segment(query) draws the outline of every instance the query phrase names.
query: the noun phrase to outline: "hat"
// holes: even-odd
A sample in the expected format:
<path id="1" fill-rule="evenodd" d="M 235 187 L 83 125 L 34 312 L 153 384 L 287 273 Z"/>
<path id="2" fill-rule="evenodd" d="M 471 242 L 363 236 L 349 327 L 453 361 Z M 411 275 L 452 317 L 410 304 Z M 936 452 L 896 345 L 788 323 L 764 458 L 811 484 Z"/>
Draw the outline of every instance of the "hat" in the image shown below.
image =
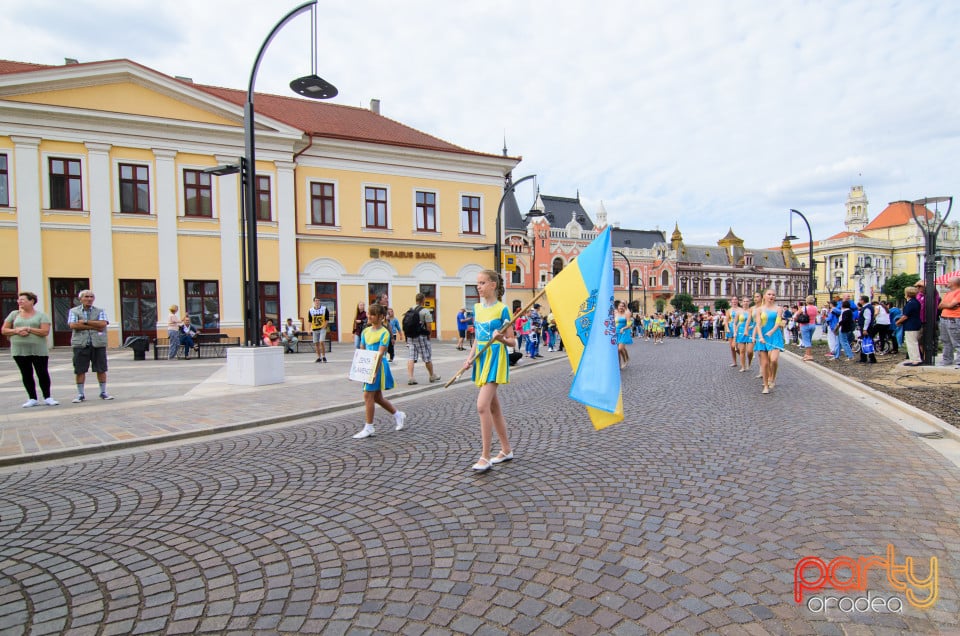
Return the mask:
<path id="1" fill-rule="evenodd" d="M 535 303 L 533 306 L 534 309 L 538 309 L 542 306 L 538 303 Z"/>

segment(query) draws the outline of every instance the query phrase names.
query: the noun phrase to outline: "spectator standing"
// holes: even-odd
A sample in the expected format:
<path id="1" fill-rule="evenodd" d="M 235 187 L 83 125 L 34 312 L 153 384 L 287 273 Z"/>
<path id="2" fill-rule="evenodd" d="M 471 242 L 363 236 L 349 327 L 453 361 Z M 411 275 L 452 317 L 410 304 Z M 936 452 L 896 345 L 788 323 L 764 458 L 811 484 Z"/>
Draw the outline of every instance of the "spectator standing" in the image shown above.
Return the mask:
<path id="1" fill-rule="evenodd" d="M 861 338 L 872 338 L 876 332 L 876 314 L 873 306 L 870 301 L 869 296 L 861 296 L 859 305 L 860 310 L 857 322 L 861 334 Z M 862 344 L 859 359 L 859 363 L 876 363 L 876 356 L 874 352 L 865 353 L 862 340 Z"/>
<path id="2" fill-rule="evenodd" d="M 358 302 L 353 325 L 352 333 L 354 337 L 354 344 L 355 348 L 361 348 L 361 343 L 360 336 L 363 330 L 367 325 L 367 320 L 368 320 L 365 303 L 362 301 Z"/>
<path id="3" fill-rule="evenodd" d="M 922 280 L 915 283 L 915 287 L 917 291 L 917 299 L 920 304 L 921 333 L 919 337 L 921 350 L 921 357 L 924 358 L 929 354 L 923 350 L 922 341 L 926 339 L 922 335 L 927 328 L 935 328 L 937 325 L 927 325 L 926 307 L 927 299 L 927 295 L 925 286 L 925 282 Z M 938 292 L 934 289 L 934 304 L 939 306 L 940 301 L 940 297 Z M 936 356 L 936 351 L 929 355 Z"/>
<path id="4" fill-rule="evenodd" d="M 391 335 L 390 343 L 387 352 L 389 356 L 389 361 L 393 363 L 395 356 L 395 344 L 397 340 L 403 338 L 403 334 L 401 329 L 399 320 L 396 317 L 393 308 L 387 308 L 387 321 L 386 325 Z"/>
<path id="5" fill-rule="evenodd" d="M 439 375 L 434 373 L 429 325 L 434 321 L 431 312 L 423 305 L 425 298 L 424 293 L 417 293 L 416 298 L 416 306 L 410 310 L 415 311 L 416 321 L 410 320 L 409 326 L 406 313 L 402 325 L 408 348 L 408 360 L 407 364 L 408 376 L 408 386 L 417 384 L 414 375 L 414 367 L 421 357 L 428 372 L 429 382 L 435 382 L 441 379 Z"/>
<path id="6" fill-rule="evenodd" d="M 539 312 L 541 306 L 539 303 L 535 303 L 529 314 L 528 345 L 528 353 L 531 358 L 538 358 L 543 356 L 539 353 L 540 341 L 541 343 L 542 318 Z"/>
<path id="7" fill-rule="evenodd" d="M 897 324 L 902 326 L 904 334 L 904 342 L 906 346 L 909 362 L 903 363 L 907 366 L 919 366 L 921 362 L 921 355 L 919 345 L 919 337 L 922 326 L 921 315 L 921 305 L 917 297 L 917 287 L 908 285 L 904 290 L 907 301 L 902 311 L 902 315 L 897 320 Z"/>
<path id="8" fill-rule="evenodd" d="M 52 319 L 46 314 L 35 309 L 38 297 L 33 292 L 21 291 L 17 299 L 18 309 L 13 311 L 6 317 L 2 326 L 2 334 L 10 340 L 11 355 L 20 372 L 23 385 L 28 395 L 28 399 L 21 408 L 31 408 L 40 404 L 34 379 L 34 372 L 46 405 L 51 406 L 60 404 L 51 395 L 51 381 L 48 369 L 49 355 L 47 341 Z"/>
<path id="9" fill-rule="evenodd" d="M 948 282 L 949 291 L 944 295 L 938 306 L 941 311 L 940 326 L 940 335 L 943 346 L 943 351 L 940 366 L 952 366 L 956 360 L 955 356 L 960 345 L 960 277 L 951 277 Z"/>
<path id="10" fill-rule="evenodd" d="M 467 333 L 467 329 L 472 322 L 472 319 L 468 316 L 465 308 L 461 308 L 458 313 L 456 318 L 457 322 L 458 337 L 457 350 L 462 351 L 466 349 L 463 346 Z"/>
<path id="11" fill-rule="evenodd" d="M 73 403 L 85 402 L 85 376 L 91 367 L 97 376 L 100 391 L 99 397 L 104 400 L 114 399 L 107 391 L 107 373 L 108 367 L 106 354 L 108 317 L 102 309 L 94 306 L 95 295 L 91 290 L 85 289 L 78 294 L 80 305 L 69 309 L 67 319 L 68 327 L 72 330 L 71 343 L 73 351 L 73 364 L 78 395 L 73 399 Z"/>
<path id="12" fill-rule="evenodd" d="M 894 354 L 899 353 L 899 349 L 903 342 L 903 331 L 902 326 L 896 323 L 902 314 L 901 308 L 884 301 L 884 305 L 888 312 L 890 320 L 890 335 Z"/>
<path id="13" fill-rule="evenodd" d="M 292 318 L 287 317 L 281 333 L 281 342 L 283 343 L 285 353 L 295 353 L 297 344 L 298 344 L 297 329 L 293 323 Z"/>
<path id="14" fill-rule="evenodd" d="M 876 331 L 877 347 L 876 349 L 877 355 L 885 355 L 884 351 L 887 341 L 890 337 L 890 330 L 891 322 L 890 315 L 884 303 L 874 300 L 872 303 L 876 318 Z"/>
<path id="15" fill-rule="evenodd" d="M 854 358 L 851 345 L 856 324 L 853 315 L 852 301 L 848 300 L 843 300 L 841 304 L 841 310 L 837 326 L 838 332 L 838 344 L 840 349 L 842 349 L 846 361 L 850 361 Z M 835 359 L 840 360 L 840 355 L 839 351 L 835 353 Z"/>
<path id="16" fill-rule="evenodd" d="M 812 340 L 814 332 L 817 327 L 816 323 L 818 312 L 815 303 L 815 297 L 811 295 L 806 297 L 803 305 L 799 307 L 794 319 L 799 326 L 800 338 L 800 344 L 804 351 L 803 361 L 811 361 L 814 359 L 812 353 Z"/>
<path id="17" fill-rule="evenodd" d="M 177 313 L 179 309 L 177 305 L 170 305 L 167 323 L 167 330 L 169 347 L 168 354 L 168 359 L 174 359 L 179 349 L 179 339 L 181 320 Z"/>
<path id="18" fill-rule="evenodd" d="M 321 300 L 318 296 L 313 298 L 313 306 L 308 311 L 308 317 L 311 327 L 312 333 L 311 335 L 317 357 L 315 363 L 326 363 L 327 361 L 325 354 L 325 345 L 329 320 L 329 312 L 327 308 L 321 305 Z"/>

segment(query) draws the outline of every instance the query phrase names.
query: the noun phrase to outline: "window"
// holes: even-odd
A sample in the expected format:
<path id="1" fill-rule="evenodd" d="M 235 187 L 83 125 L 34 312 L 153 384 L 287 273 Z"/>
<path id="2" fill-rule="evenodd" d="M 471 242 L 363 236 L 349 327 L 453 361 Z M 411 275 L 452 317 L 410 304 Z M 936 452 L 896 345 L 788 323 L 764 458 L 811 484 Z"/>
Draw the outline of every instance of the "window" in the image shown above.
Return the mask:
<path id="1" fill-rule="evenodd" d="M 555 277 L 557 275 L 563 270 L 564 264 L 562 259 L 558 257 L 553 259 L 552 266 L 552 272 Z"/>
<path id="2" fill-rule="evenodd" d="M 119 164 L 120 196 L 120 212 L 125 213 L 135 213 L 150 214 L 149 190 L 149 171 L 148 166 L 127 164 Z"/>
<path id="3" fill-rule="evenodd" d="M 272 220 L 271 211 L 271 184 L 269 176 L 257 176 L 255 180 L 256 184 L 256 217 L 258 221 L 266 221 L 268 222 Z"/>
<path id="4" fill-rule="evenodd" d="M 621 271 L 615 268 L 613 271 L 613 286 L 617 287 L 621 286 Z"/>
<path id="5" fill-rule="evenodd" d="M 136 335 L 152 337 L 156 336 L 158 315 L 157 309 L 156 284 L 154 280 L 121 280 L 119 281 L 121 297 L 121 325 L 123 338 Z"/>
<path id="6" fill-rule="evenodd" d="M 49 165 L 50 208 L 64 210 L 83 210 L 81 183 L 81 167 L 80 160 L 56 158 L 50 157 Z"/>
<path id="7" fill-rule="evenodd" d="M 387 229 L 387 192 L 386 188 L 369 187 L 365 187 L 365 226 L 368 228 Z"/>
<path id="8" fill-rule="evenodd" d="M 512 285 L 522 285 L 522 273 L 519 267 L 516 267 L 511 273 L 511 279 L 510 281 Z"/>
<path id="9" fill-rule="evenodd" d="M 272 319 L 279 332 L 282 325 L 280 313 L 279 283 L 275 282 L 261 282 L 259 284 L 259 293 L 260 315 L 261 327 L 266 324 L 267 319 Z"/>
<path id="10" fill-rule="evenodd" d="M 416 194 L 416 230 L 423 231 L 436 232 L 436 194 L 431 192 L 424 192 L 418 191 Z"/>
<path id="11" fill-rule="evenodd" d="M 10 205 L 9 192 L 9 183 L 8 160 L 7 155 L 3 154 L 0 154 L 0 205 L 5 207 Z"/>
<path id="12" fill-rule="evenodd" d="M 314 182 L 310 184 L 311 208 L 311 223 L 315 225 L 320 225 L 333 226 L 336 224 L 335 217 L 335 192 L 333 183 Z"/>
<path id="13" fill-rule="evenodd" d="M 461 207 L 461 231 L 466 234 L 480 234 L 480 198 L 476 196 L 471 196 L 465 195 L 461 197 L 462 202 Z"/>
<path id="14" fill-rule="evenodd" d="M 218 281 L 184 281 L 185 289 L 185 310 L 190 318 L 192 324 L 208 332 L 218 332 L 220 314 Z"/>
<path id="15" fill-rule="evenodd" d="M 17 278 L 13 277 L 0 277 L 0 315 L 6 317 L 13 311 L 18 309 L 18 305 L 17 301 L 19 295 Z M 8 338 L 0 333 L 0 347 L 5 348 L 10 347 L 10 342 Z"/>
<path id="16" fill-rule="evenodd" d="M 212 218 L 212 202 L 211 175 L 200 170 L 184 169 L 184 187 L 185 205 L 184 210 L 185 216 Z"/>
<path id="17" fill-rule="evenodd" d="M 661 274 L 661 285 L 664 287 L 668 287 L 670 283 L 669 282 L 669 272 L 664 270 Z"/>
<path id="18" fill-rule="evenodd" d="M 472 316 L 474 307 L 480 300 L 479 293 L 476 285 L 465 285 L 465 306 L 468 316 Z"/>

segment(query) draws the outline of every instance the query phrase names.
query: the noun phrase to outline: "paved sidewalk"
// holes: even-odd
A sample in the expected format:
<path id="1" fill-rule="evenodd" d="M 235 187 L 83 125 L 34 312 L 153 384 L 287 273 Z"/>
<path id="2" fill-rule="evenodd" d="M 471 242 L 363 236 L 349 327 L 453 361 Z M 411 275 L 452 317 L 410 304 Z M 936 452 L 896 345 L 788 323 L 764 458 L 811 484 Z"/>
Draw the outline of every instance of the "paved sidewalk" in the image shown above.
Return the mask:
<path id="1" fill-rule="evenodd" d="M 152 360 L 152 349 L 144 361 L 134 361 L 132 350 L 118 349 L 109 351 L 108 392 L 117 398 L 112 401 L 99 400 L 95 373 L 87 374 L 86 401 L 81 404 L 70 403 L 76 393 L 69 348 L 56 348 L 51 354 L 52 393 L 61 405 L 20 408 L 27 397 L 17 369 L 9 355 L 0 356 L 0 466 L 30 462 L 227 431 L 297 419 L 363 405 L 360 384 L 346 379 L 353 347 L 339 342 L 327 356 L 328 363 L 315 363 L 314 353 L 285 354 L 285 383 L 255 387 L 227 385 L 226 359 Z M 415 364 L 416 385 L 407 385 L 406 348 L 402 344 L 391 367 L 397 386 L 386 394 L 390 399 L 418 392 L 440 389 L 461 367 L 469 351 L 457 351 L 454 342 L 433 342 L 433 363 L 442 380 L 430 384 L 423 362 Z M 512 370 L 522 373 L 525 368 L 552 361 L 566 360 L 565 353 L 544 351 L 541 359 L 524 358 Z M 469 382 L 469 373 L 465 373 L 458 382 Z"/>

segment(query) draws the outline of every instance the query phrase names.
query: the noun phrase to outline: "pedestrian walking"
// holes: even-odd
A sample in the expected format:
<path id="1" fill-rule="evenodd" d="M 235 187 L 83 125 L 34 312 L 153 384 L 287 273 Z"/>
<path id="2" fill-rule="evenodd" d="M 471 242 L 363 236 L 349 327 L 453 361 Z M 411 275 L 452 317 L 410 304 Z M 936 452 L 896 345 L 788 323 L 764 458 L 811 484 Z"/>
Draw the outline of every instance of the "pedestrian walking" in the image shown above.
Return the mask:
<path id="1" fill-rule="evenodd" d="M 507 347 L 517 348 L 516 336 L 507 335 L 513 326 L 509 310 L 502 301 L 504 290 L 502 278 L 495 270 L 483 270 L 477 276 L 477 288 L 481 301 L 474 307 L 474 322 L 476 338 L 468 358 L 463 366 L 464 370 L 472 366 L 472 377 L 479 390 L 477 401 L 477 409 L 480 422 L 481 442 L 481 456 L 472 467 L 474 471 L 485 472 L 494 465 L 514 459 L 514 454 L 508 439 L 506 424 L 497 392 L 498 385 L 509 383 L 509 364 L 507 354 Z M 493 431 L 496 431 L 500 445 L 500 451 L 494 458 L 490 457 Z"/>
<path id="2" fill-rule="evenodd" d="M 461 308 L 456 316 L 458 335 L 457 350 L 464 351 L 464 341 L 466 337 L 468 328 L 472 322 L 472 318 L 469 317 L 465 308 Z"/>
<path id="3" fill-rule="evenodd" d="M 308 317 L 312 331 L 311 335 L 315 350 L 316 356 L 315 363 L 326 363 L 325 346 L 327 331 L 329 320 L 329 311 L 326 307 L 321 305 L 321 300 L 318 296 L 313 298 L 313 306 L 308 311 Z"/>
<path id="4" fill-rule="evenodd" d="M 405 338 L 407 342 L 408 354 L 407 368 L 408 372 L 408 385 L 418 384 L 414 377 L 414 367 L 421 357 L 428 372 L 429 382 L 435 382 L 441 379 L 439 375 L 434 373 L 429 325 L 434 321 L 431 312 L 423 306 L 425 295 L 419 292 L 416 296 L 416 305 L 406 312 L 401 323 Z"/>
<path id="5" fill-rule="evenodd" d="M 28 408 L 40 405 L 35 383 L 39 382 L 44 405 L 52 406 L 60 404 L 51 396 L 51 381 L 48 369 L 49 353 L 47 343 L 47 337 L 50 331 L 51 319 L 46 313 L 36 310 L 37 296 L 33 292 L 21 291 L 17 299 L 18 309 L 10 312 L 2 324 L 2 334 L 9 339 L 11 355 L 20 372 L 23 385 L 29 398 L 21 407 Z"/>
<path id="6" fill-rule="evenodd" d="M 379 405 L 394 417 L 396 431 L 403 430 L 405 421 L 405 413 L 396 409 L 383 395 L 383 391 L 394 388 L 394 381 L 388 362 L 385 358 L 390 339 L 389 330 L 384 326 L 385 310 L 381 305 L 374 303 L 369 308 L 367 315 L 370 324 L 361 333 L 361 348 L 368 350 L 376 350 L 379 354 L 377 369 L 372 382 L 363 384 L 365 423 L 363 429 L 354 435 L 353 439 L 362 439 L 375 435 L 375 428 L 373 424 L 375 405 Z"/>
<path id="7" fill-rule="evenodd" d="M 391 337 L 388 349 L 389 361 L 393 363 L 395 356 L 395 344 L 399 338 L 402 338 L 402 332 L 399 321 L 396 317 L 393 309 L 388 307 L 387 312 L 386 325 Z"/>
<path id="8" fill-rule="evenodd" d="M 85 401 L 85 375 L 91 369 L 96 373 L 99 385 L 99 397 L 104 400 L 114 399 L 107 391 L 107 372 L 108 368 L 106 351 L 108 318 L 103 310 L 94 306 L 95 295 L 90 289 L 84 289 L 79 294 L 80 305 L 69 310 L 67 320 L 68 326 L 72 331 L 71 344 L 73 351 L 73 362 L 77 391 L 72 403 L 81 403 Z"/>

